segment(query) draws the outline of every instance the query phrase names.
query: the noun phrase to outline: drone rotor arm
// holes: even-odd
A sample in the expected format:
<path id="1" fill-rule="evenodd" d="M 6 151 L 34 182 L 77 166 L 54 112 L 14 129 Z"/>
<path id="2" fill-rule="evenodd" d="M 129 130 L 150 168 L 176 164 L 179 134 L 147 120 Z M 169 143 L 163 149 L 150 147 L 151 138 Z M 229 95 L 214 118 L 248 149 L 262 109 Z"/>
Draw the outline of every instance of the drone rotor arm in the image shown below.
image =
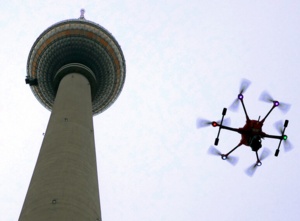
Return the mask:
<path id="1" fill-rule="evenodd" d="M 242 105 L 246 118 L 246 120 L 250 120 L 247 112 L 246 109 L 245 105 L 243 101 L 243 97 L 241 100 L 240 98 Z"/>
<path id="2" fill-rule="evenodd" d="M 279 139 L 279 140 L 283 138 L 282 136 L 276 135 L 271 135 L 264 133 L 260 136 L 263 138 Z"/>
<path id="3" fill-rule="evenodd" d="M 263 123 L 270 114 L 274 109 L 276 107 L 274 104 L 272 107 L 266 115 L 261 121 Z"/>
<path id="4" fill-rule="evenodd" d="M 234 151 L 243 144 L 240 142 L 239 144 L 226 154 L 226 156 L 230 156 L 228 155 L 230 154 Z"/>
<path id="5" fill-rule="evenodd" d="M 220 125 L 221 129 L 223 129 L 236 132 L 238 133 L 242 133 L 240 129 L 236 128 L 234 128 L 227 126 L 221 125 L 221 127 Z"/>

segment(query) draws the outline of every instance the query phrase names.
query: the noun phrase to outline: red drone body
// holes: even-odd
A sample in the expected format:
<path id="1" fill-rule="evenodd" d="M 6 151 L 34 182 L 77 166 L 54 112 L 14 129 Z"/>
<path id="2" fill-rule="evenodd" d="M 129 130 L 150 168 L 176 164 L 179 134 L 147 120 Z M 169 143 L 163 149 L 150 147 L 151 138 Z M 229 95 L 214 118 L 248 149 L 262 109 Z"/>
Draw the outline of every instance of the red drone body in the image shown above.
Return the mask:
<path id="1" fill-rule="evenodd" d="M 239 128 L 238 131 L 241 135 L 242 138 L 241 139 L 240 143 L 242 143 L 244 145 L 249 146 L 251 145 L 250 141 L 253 136 L 257 136 L 262 137 L 264 136 L 264 132 L 262 130 L 263 123 L 259 121 L 255 120 L 247 120 L 246 123 L 243 128 Z"/>

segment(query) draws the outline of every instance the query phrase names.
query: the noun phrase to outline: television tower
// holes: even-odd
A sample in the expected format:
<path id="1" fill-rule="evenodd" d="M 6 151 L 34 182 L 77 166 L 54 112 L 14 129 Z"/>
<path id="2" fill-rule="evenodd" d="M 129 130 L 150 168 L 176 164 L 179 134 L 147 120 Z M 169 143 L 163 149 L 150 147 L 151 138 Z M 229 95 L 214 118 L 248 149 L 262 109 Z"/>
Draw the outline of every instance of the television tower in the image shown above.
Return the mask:
<path id="1" fill-rule="evenodd" d="M 21 221 L 101 221 L 101 216 L 97 171 L 93 124 L 93 116 L 104 111 L 116 100 L 122 89 L 125 79 L 125 60 L 121 48 L 113 36 L 105 29 L 99 25 L 84 18 L 84 10 L 81 10 L 80 18 L 61 21 L 47 28 L 37 39 L 32 47 L 28 58 L 26 83 L 30 85 L 32 91 L 41 104 L 52 111 L 48 125 L 19 219 Z"/>

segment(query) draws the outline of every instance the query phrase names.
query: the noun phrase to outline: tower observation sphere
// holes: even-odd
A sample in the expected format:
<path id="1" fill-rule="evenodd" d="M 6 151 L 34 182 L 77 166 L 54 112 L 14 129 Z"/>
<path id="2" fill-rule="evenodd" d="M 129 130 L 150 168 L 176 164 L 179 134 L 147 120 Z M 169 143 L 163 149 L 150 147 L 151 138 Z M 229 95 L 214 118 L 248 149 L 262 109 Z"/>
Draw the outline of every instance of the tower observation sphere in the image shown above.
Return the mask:
<path id="1" fill-rule="evenodd" d="M 80 70 L 90 82 L 92 94 L 92 109 L 94 115 L 102 112 L 108 108 L 117 98 L 121 91 L 125 80 L 125 60 L 121 49 L 118 43 L 115 39 L 106 29 L 91 21 L 86 20 L 83 16 L 83 10 L 79 19 L 72 19 L 59 22 L 46 29 L 37 39 L 32 46 L 28 59 L 27 66 L 27 73 L 26 82 L 30 84 L 33 92 L 36 97 L 47 109 L 51 110 L 53 105 L 58 86 L 60 81 L 66 74 Z"/>
<path id="2" fill-rule="evenodd" d="M 47 28 L 35 41 L 30 51 L 27 64 L 27 75 L 25 80 L 40 103 L 50 110 L 51 114 L 38 157 L 18 221 L 65 221 L 69 220 L 76 221 L 101 221 L 101 214 L 97 167 L 93 123 L 93 116 L 104 111 L 116 100 L 122 89 L 125 79 L 125 60 L 121 48 L 113 36 L 105 29 L 99 25 L 84 18 L 84 10 L 81 10 L 80 18 L 61 21 Z"/>

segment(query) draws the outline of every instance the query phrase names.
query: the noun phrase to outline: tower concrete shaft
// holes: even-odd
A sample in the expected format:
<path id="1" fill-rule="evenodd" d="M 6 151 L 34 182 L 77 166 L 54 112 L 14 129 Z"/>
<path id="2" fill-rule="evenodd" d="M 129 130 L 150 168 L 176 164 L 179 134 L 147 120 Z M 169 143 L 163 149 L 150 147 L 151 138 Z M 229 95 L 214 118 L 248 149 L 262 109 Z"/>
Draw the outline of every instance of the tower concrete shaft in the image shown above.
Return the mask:
<path id="1" fill-rule="evenodd" d="M 69 73 L 63 77 L 60 82 L 53 106 L 51 115 L 44 138 L 38 158 L 30 184 L 20 216 L 19 221 L 97 221 L 101 219 L 95 148 L 92 116 L 93 118 L 92 106 L 91 89 L 90 84 L 86 77 L 78 73 Z"/>

